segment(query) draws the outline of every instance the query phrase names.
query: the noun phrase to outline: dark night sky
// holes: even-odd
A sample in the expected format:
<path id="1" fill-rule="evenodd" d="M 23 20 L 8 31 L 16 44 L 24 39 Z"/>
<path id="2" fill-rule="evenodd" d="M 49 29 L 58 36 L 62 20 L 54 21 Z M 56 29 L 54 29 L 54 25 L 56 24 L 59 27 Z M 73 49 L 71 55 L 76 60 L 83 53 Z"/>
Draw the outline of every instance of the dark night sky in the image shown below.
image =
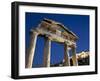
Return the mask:
<path id="1" fill-rule="evenodd" d="M 26 34 L 25 32 L 26 36 L 25 40 L 26 46 L 27 49 L 29 45 L 30 37 L 29 32 L 31 28 L 33 28 L 37 27 L 37 26 L 43 18 L 48 18 L 56 21 L 61 23 L 67 27 L 79 37 L 79 39 L 77 41 L 77 47 L 76 51 L 77 53 L 83 51 L 88 51 L 89 49 L 89 16 L 87 15 L 76 15 L 60 14 L 56 14 L 40 13 L 32 13 L 26 12 L 25 19 L 26 17 L 25 21 L 26 31 L 25 30 Z M 63 57 L 64 50 L 63 45 L 60 44 L 55 42 L 52 42 L 51 53 L 51 64 L 57 63 L 62 61 Z M 42 37 L 38 37 L 36 47 L 34 59 L 33 66 L 37 66 L 42 65 L 43 61 L 43 53 L 44 43 L 44 39 Z"/>

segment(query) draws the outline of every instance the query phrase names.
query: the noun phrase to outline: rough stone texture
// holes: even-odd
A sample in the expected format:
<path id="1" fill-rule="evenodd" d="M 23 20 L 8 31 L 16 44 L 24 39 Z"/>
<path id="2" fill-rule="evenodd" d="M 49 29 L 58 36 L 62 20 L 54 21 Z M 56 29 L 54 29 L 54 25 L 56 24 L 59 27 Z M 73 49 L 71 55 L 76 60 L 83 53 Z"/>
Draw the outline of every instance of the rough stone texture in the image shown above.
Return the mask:
<path id="1" fill-rule="evenodd" d="M 32 34 L 31 32 L 31 37 L 29 49 L 27 50 L 26 59 L 26 66 L 24 67 L 28 68 L 31 68 L 32 66 L 34 55 L 35 49 L 37 38 L 38 33 L 35 31 L 34 30 Z"/>
<path id="2" fill-rule="evenodd" d="M 34 54 L 36 43 L 37 36 L 38 34 L 41 35 L 45 36 L 46 38 L 44 50 L 44 63 L 43 63 L 45 67 L 50 67 L 50 57 L 51 45 L 51 41 L 54 41 L 59 43 L 63 43 L 67 42 L 66 43 L 64 47 L 65 51 L 64 52 L 64 58 L 65 62 L 64 65 L 69 66 L 70 64 L 68 53 L 69 50 L 72 49 L 73 57 L 72 55 L 73 65 L 76 66 L 78 65 L 76 57 L 76 53 L 75 48 L 72 47 L 75 45 L 76 45 L 76 41 L 78 38 L 75 34 L 63 25 L 60 23 L 49 19 L 45 19 L 42 21 L 41 22 L 36 29 L 31 29 L 32 36 L 31 37 L 30 44 L 26 57 L 26 68 L 30 68 L 32 67 L 32 63 L 34 58 Z"/>

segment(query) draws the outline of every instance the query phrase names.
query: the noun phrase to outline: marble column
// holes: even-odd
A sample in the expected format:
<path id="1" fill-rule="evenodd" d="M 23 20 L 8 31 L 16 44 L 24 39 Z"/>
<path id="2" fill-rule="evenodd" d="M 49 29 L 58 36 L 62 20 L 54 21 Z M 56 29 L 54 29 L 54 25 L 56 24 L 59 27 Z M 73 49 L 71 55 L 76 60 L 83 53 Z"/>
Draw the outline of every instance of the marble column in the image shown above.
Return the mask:
<path id="1" fill-rule="evenodd" d="M 64 45 L 64 66 L 70 66 L 70 59 L 69 55 L 68 46 L 66 42 Z"/>
<path id="2" fill-rule="evenodd" d="M 78 63 L 76 55 L 76 47 L 74 45 L 72 48 L 72 58 L 73 66 L 78 66 Z"/>
<path id="3" fill-rule="evenodd" d="M 31 33 L 31 35 L 29 47 L 27 51 L 26 58 L 26 68 L 32 68 L 32 65 L 34 57 L 35 50 L 36 44 L 38 34 L 39 33 L 34 30 L 32 30 Z"/>
<path id="4" fill-rule="evenodd" d="M 50 67 L 50 59 L 51 47 L 51 41 L 47 36 L 45 39 L 44 52 L 44 58 L 43 63 L 44 67 Z"/>

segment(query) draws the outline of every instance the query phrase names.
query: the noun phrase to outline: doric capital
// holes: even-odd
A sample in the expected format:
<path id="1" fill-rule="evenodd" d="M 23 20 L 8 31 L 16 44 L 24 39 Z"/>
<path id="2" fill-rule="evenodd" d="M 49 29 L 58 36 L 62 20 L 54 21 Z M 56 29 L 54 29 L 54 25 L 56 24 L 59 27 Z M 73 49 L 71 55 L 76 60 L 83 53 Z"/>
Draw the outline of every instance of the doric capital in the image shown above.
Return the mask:
<path id="1" fill-rule="evenodd" d="M 39 33 L 37 30 L 31 29 L 30 32 L 32 34 L 38 35 Z"/>
<path id="2" fill-rule="evenodd" d="M 73 43 L 72 48 L 76 48 L 77 47 L 75 43 L 74 45 Z"/>
<path id="3" fill-rule="evenodd" d="M 64 41 L 64 44 L 69 45 L 69 42 L 68 41 Z"/>
<path id="4" fill-rule="evenodd" d="M 52 39 L 51 35 L 46 35 L 44 36 L 50 40 L 52 40 Z"/>

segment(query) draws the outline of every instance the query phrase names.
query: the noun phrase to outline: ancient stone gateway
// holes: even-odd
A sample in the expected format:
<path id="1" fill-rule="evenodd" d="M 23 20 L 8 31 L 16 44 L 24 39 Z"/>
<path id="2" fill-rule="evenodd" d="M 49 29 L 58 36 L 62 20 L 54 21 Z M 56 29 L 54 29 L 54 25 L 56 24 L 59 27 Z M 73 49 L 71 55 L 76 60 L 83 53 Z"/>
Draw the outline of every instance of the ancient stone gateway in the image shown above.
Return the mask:
<path id="1" fill-rule="evenodd" d="M 45 36 L 45 40 L 44 55 L 43 63 L 44 65 L 42 66 L 49 67 L 50 67 L 50 57 L 51 49 L 50 51 L 51 47 L 51 41 L 60 42 L 58 43 L 63 43 L 64 45 L 64 66 L 70 66 L 69 50 L 73 51 L 72 52 L 72 57 L 73 65 L 75 66 L 79 65 L 78 64 L 76 56 L 76 41 L 78 38 L 73 32 L 68 29 L 63 25 L 62 24 L 49 19 L 44 18 L 38 26 L 37 28 L 33 29 L 31 29 L 31 34 L 30 34 L 31 36 L 30 45 L 28 49 L 26 57 L 26 62 L 24 63 L 26 63 L 25 67 L 28 68 L 32 68 L 32 64 L 34 57 L 35 48 L 37 39 L 37 35 L 38 36 L 40 35 Z"/>

